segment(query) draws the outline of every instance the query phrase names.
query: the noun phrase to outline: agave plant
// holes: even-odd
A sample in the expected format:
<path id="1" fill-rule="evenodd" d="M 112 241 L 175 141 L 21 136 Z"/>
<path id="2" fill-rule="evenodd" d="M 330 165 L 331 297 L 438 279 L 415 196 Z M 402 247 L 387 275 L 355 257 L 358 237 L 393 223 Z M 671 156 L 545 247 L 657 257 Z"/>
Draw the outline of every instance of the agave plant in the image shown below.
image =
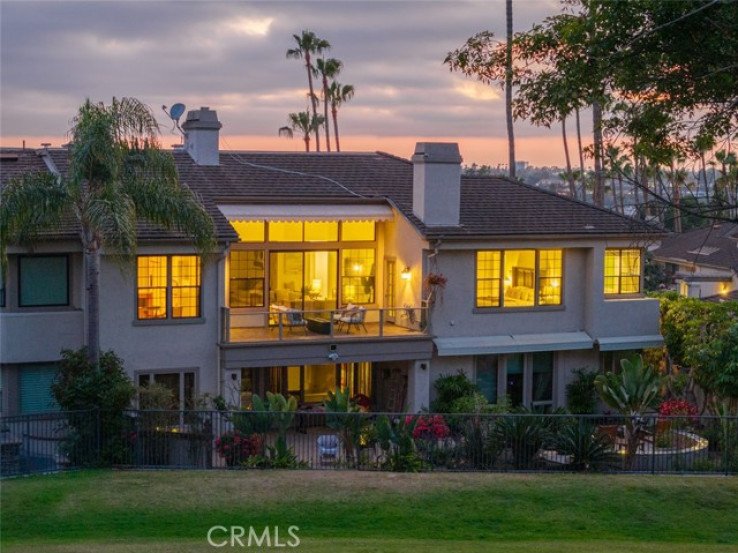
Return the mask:
<path id="1" fill-rule="evenodd" d="M 571 456 L 570 468 L 580 471 L 597 471 L 616 464 L 618 460 L 617 454 L 613 451 L 611 441 L 609 437 L 597 431 L 595 424 L 585 419 L 573 419 L 560 429 L 553 439 L 553 445 L 560 454 Z"/>
<path id="2" fill-rule="evenodd" d="M 626 443 L 625 454 L 626 468 L 631 469 L 636 451 L 646 434 L 646 430 L 643 415 L 646 411 L 656 408 L 660 398 L 662 388 L 665 383 L 665 378 L 658 374 L 653 367 L 644 365 L 643 358 L 639 355 L 629 359 L 622 359 L 621 364 L 622 372 L 601 374 L 596 377 L 594 384 L 603 401 L 609 406 L 626 416 L 625 425 L 625 435 Z"/>

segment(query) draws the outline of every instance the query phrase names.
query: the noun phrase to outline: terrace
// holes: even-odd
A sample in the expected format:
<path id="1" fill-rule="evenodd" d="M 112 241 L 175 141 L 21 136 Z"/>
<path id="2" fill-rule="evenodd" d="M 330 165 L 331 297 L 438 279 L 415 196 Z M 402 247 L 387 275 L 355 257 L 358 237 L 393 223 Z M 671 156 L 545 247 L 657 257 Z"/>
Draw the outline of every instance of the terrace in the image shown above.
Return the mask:
<path id="1" fill-rule="evenodd" d="M 349 339 L 353 340 L 386 338 L 390 339 L 428 336 L 427 319 L 427 307 L 381 308 L 366 308 L 362 307 L 324 310 L 298 310 L 273 306 L 274 310 L 245 313 L 236 313 L 225 307 L 221 310 L 222 343 L 283 342 L 312 341 L 329 339 L 334 340 Z"/>

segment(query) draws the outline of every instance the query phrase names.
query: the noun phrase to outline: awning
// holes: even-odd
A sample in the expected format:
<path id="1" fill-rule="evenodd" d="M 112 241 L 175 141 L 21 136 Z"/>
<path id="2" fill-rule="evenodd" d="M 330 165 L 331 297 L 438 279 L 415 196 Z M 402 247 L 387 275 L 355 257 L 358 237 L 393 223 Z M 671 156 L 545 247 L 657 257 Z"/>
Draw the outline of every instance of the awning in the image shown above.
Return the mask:
<path id="1" fill-rule="evenodd" d="M 247 205 L 219 205 L 218 208 L 229 221 L 368 221 L 384 221 L 393 219 L 392 209 L 388 205 L 368 204 L 349 205 L 321 204 L 305 204 L 301 205 L 289 204 L 249 204 Z"/>
<path id="2" fill-rule="evenodd" d="M 595 339 L 599 346 L 600 351 L 608 351 L 625 350 L 649 348 L 662 346 L 664 341 L 662 335 L 641 335 L 639 336 L 633 336 L 613 337 L 601 338 Z"/>
<path id="3" fill-rule="evenodd" d="M 593 339 L 585 332 L 567 332 L 561 333 L 506 335 L 471 337 L 460 337 L 438 338 L 434 339 L 440 357 L 452 356 L 494 354 L 592 349 L 594 343 Z"/>

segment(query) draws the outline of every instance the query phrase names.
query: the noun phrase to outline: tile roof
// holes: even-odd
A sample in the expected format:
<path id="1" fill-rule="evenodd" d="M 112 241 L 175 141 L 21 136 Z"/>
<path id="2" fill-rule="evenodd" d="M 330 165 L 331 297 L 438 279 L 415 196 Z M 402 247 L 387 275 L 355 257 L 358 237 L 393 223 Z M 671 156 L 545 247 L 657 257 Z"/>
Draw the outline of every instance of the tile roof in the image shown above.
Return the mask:
<path id="1" fill-rule="evenodd" d="M 474 237 L 552 235 L 635 235 L 660 233 L 659 228 L 574 200 L 568 199 L 523 183 L 495 177 L 462 177 L 460 226 L 426 227 L 412 212 L 413 165 L 410 161 L 380 152 L 360 153 L 226 152 L 221 152 L 219 167 L 197 166 L 185 152 L 174 153 L 181 179 L 194 189 L 233 201 L 258 201 L 266 198 L 286 201 L 328 199 L 342 202 L 387 200 L 400 210 L 426 237 L 470 238 Z"/>
<path id="2" fill-rule="evenodd" d="M 631 236 L 659 234 L 659 228 L 506 178 L 462 176 L 460 226 L 426 227 L 412 212 L 413 166 L 410 161 L 381 152 L 351 153 L 256 152 L 221 151 L 219 166 L 198 166 L 185 151 L 175 150 L 173 154 L 181 180 L 201 197 L 209 213 L 213 216 L 221 240 L 236 240 L 236 234 L 216 206 L 217 202 L 249 203 L 263 201 L 292 203 L 313 201 L 346 203 L 390 202 L 427 238 L 485 238 L 499 236 L 535 236 L 552 235 L 585 236 Z M 178 238 L 177 234 L 142 223 L 139 228 L 140 238 Z M 33 150 L 26 150 L 19 168 L 46 170 L 43 161 Z M 66 149 L 52 149 L 48 151 L 58 170 L 64 174 L 69 166 Z M 16 175 L 25 171 L 14 169 Z M 3 184 L 7 176 L 3 170 Z"/>
<path id="3" fill-rule="evenodd" d="M 654 256 L 663 260 L 679 261 L 697 265 L 701 264 L 738 271 L 738 224 L 734 223 L 721 222 L 680 234 L 673 234 L 664 238 L 659 248 L 653 251 Z"/>

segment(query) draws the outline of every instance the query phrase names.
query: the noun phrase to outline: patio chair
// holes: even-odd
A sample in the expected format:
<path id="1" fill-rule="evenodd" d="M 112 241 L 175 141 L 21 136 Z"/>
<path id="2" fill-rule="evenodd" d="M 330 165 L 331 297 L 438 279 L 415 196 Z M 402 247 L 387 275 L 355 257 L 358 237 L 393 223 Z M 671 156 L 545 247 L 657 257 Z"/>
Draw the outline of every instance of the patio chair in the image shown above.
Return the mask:
<path id="1" fill-rule="evenodd" d="M 327 435 L 319 435 L 317 438 L 317 444 L 319 455 L 320 462 L 330 462 L 338 460 L 340 444 L 340 441 L 338 436 L 334 434 L 329 434 Z"/>
<path id="2" fill-rule="evenodd" d="M 345 310 L 337 315 L 335 319 L 339 333 L 344 326 L 346 329 L 346 334 L 350 333 L 352 326 L 360 326 L 364 329 L 365 333 L 369 333 L 364 323 L 366 311 L 366 308 L 362 306 L 356 306 L 349 304 Z"/>
<path id="3" fill-rule="evenodd" d="M 291 333 L 294 327 L 302 327 L 306 335 L 307 333 L 307 321 L 303 316 L 302 312 L 296 309 L 277 305 L 271 305 L 269 316 L 270 320 L 269 325 L 271 329 L 279 326 L 281 320 L 282 327 L 287 327 Z"/>

